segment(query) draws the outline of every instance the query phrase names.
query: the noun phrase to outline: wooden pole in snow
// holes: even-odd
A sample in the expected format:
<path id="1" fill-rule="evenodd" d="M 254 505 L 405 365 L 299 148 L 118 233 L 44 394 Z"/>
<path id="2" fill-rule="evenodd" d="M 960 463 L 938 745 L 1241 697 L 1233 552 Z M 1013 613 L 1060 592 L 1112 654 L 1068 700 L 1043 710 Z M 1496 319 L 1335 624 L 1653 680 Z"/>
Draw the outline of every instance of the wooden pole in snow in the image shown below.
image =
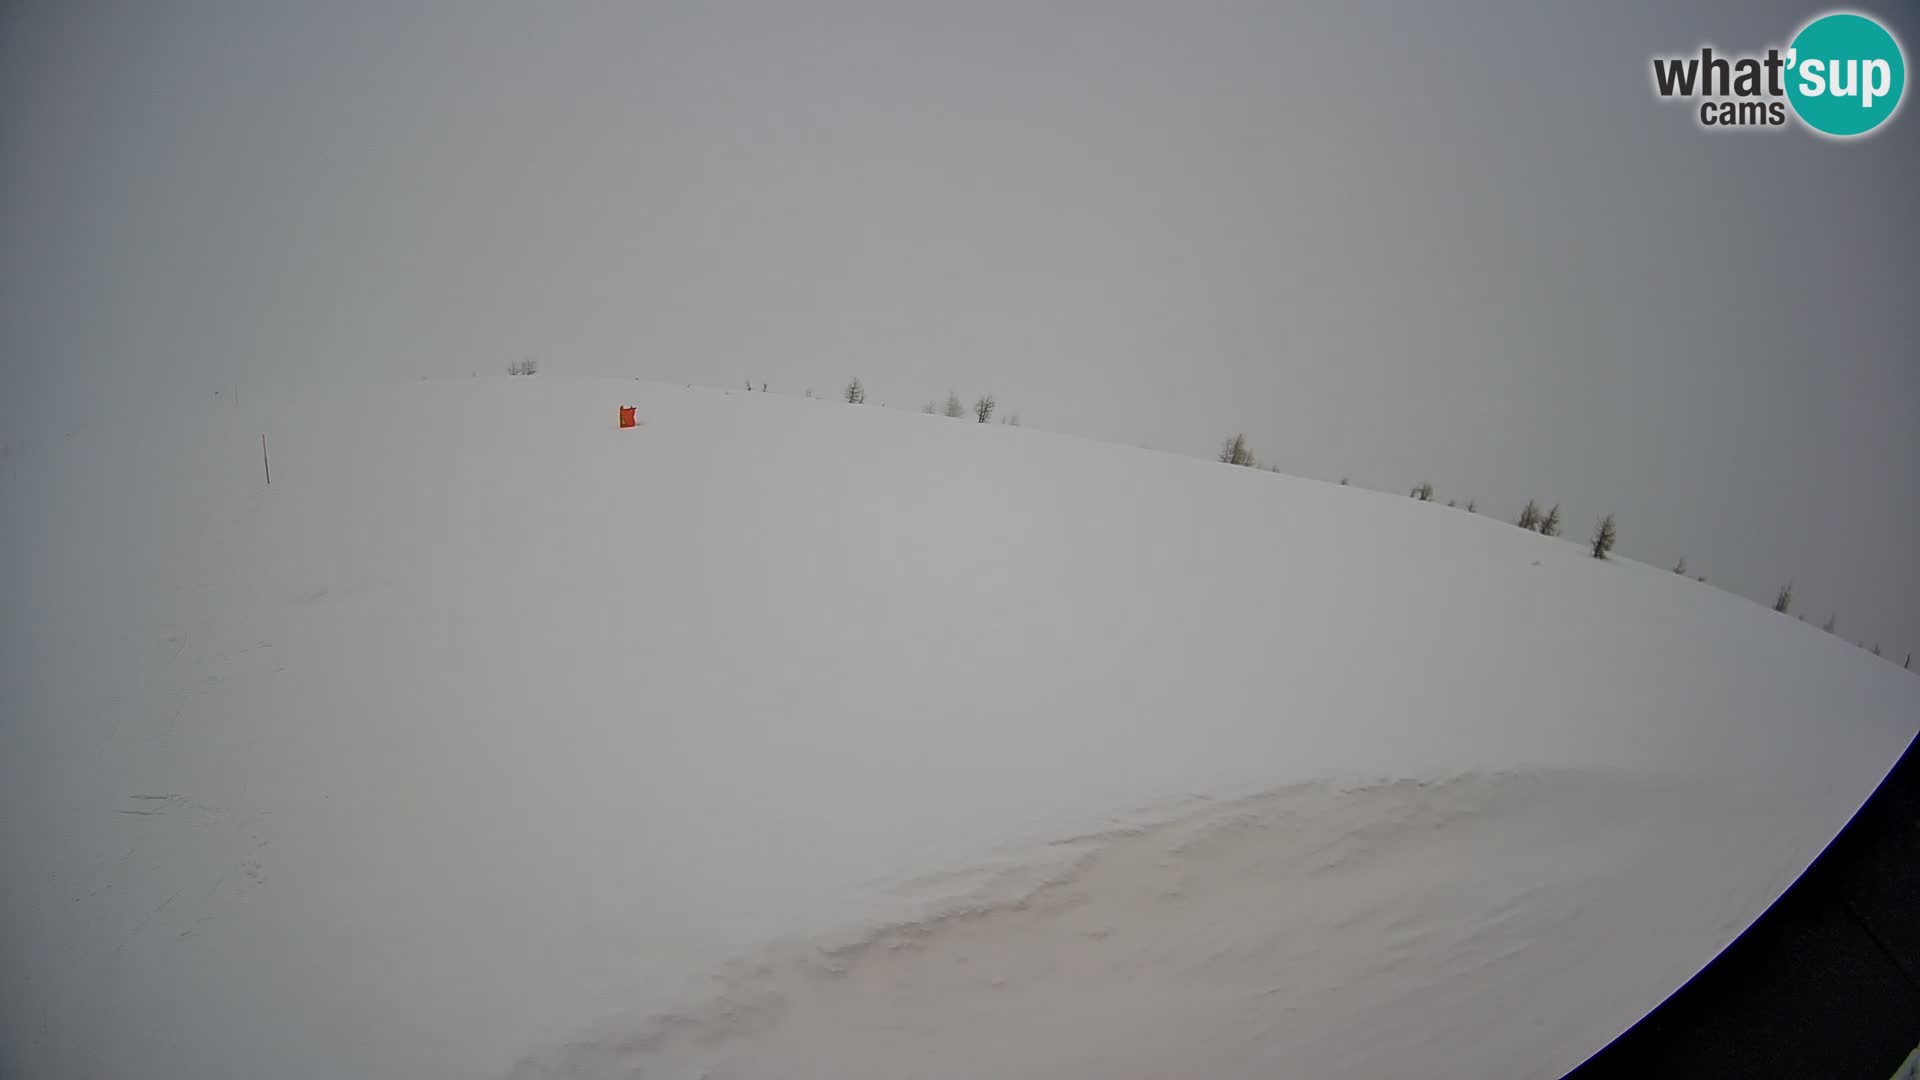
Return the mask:
<path id="1" fill-rule="evenodd" d="M 265 470 L 266 482 L 270 487 L 271 479 L 270 463 L 268 458 L 266 437 L 263 432 L 261 438 L 263 461 L 263 469 Z"/>

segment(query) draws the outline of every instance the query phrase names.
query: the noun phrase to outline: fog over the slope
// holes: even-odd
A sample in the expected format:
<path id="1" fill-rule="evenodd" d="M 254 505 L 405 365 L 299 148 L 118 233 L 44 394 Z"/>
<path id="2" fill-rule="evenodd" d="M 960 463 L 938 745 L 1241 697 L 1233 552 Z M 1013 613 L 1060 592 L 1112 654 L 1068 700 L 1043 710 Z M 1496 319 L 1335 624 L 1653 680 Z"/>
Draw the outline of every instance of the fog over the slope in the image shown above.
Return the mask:
<path id="1" fill-rule="evenodd" d="M 1203 1078 L 1562 1075 L 1683 983 L 1776 898 L 1855 812 L 1920 726 L 1920 680 L 1841 641 L 1713 588 L 1444 506 L 1046 432 L 735 390 L 546 376 L 373 384 L 225 402 L 170 394 L 27 449 L 0 472 L 0 868 L 0 1077 L 627 1080 L 638 1077 Z M 644 427 L 615 426 L 620 401 L 644 402 Z"/>
<path id="2" fill-rule="evenodd" d="M 1648 89 L 1648 56 L 1712 45 L 1739 51 L 1780 43 L 1817 8 L 1785 3 L 1432 6 L 1403 0 L 1303 10 L 1283 4 L 575 5 L 560 13 L 481 3 L 130 6 L 13 4 L 0 13 L 0 440 L 34 417 L 81 413 L 89 396 L 165 386 L 203 389 L 494 373 L 529 353 L 547 370 L 828 392 L 856 372 L 890 406 L 989 390 L 1031 425 L 1203 455 L 1235 429 L 1283 470 L 1402 491 L 1420 480 L 1507 517 L 1530 495 L 1565 504 L 1570 533 L 1618 512 L 1622 555 L 1668 565 L 1681 554 L 1713 583 L 1763 600 L 1792 577 L 1800 610 L 1899 656 L 1920 646 L 1920 574 L 1908 552 L 1920 524 L 1920 368 L 1915 367 L 1916 123 L 1911 107 L 1873 139 L 1841 145 L 1802 132 L 1710 135 Z M 1913 49 L 1920 21 L 1886 4 L 1875 10 Z"/>

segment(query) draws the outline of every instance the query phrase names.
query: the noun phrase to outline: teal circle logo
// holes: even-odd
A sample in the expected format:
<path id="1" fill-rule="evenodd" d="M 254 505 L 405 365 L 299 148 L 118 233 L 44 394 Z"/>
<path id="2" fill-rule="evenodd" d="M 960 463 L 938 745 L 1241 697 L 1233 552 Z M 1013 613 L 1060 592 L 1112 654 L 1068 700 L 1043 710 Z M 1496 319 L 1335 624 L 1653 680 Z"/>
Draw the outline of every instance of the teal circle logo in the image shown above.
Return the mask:
<path id="1" fill-rule="evenodd" d="M 1866 134 L 1884 123 L 1898 109 L 1904 89 L 1904 56 L 1892 34 L 1872 18 L 1852 13 L 1833 13 L 1814 19 L 1795 36 L 1789 47 L 1787 96 L 1796 114 L 1808 126 L 1825 135 L 1844 138 Z"/>

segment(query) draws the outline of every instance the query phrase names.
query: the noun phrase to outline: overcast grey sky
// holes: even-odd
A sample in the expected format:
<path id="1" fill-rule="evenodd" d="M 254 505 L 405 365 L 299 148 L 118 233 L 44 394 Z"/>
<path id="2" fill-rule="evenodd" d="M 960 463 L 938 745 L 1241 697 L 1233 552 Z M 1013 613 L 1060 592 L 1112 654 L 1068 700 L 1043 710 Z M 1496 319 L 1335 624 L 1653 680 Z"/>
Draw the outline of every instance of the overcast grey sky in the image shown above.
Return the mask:
<path id="1" fill-rule="evenodd" d="M 1916 361 L 1920 117 L 1909 104 L 1882 134 L 1842 145 L 1801 132 L 1709 135 L 1649 89 L 1650 54 L 1779 45 L 1820 6 L 1788 3 L 907 3 L 12 3 L 0 9 L 0 306 L 7 399 L 42 410 L 109 386 L 264 385 L 493 372 L 529 353 L 547 370 L 828 392 L 856 373 L 891 406 L 989 390 L 1034 426 L 1201 455 L 1237 429 L 1284 471 L 1403 491 L 1420 480 L 1507 517 L 1530 495 L 1564 504 L 1574 534 L 1617 511 L 1625 555 L 1667 565 L 1682 554 L 1713 582 L 1764 599 L 1791 576 L 1803 611 L 1900 654 L 1920 646 L 1920 365 Z M 1904 4 L 1877 13 L 1915 51 L 1920 22 Z"/>

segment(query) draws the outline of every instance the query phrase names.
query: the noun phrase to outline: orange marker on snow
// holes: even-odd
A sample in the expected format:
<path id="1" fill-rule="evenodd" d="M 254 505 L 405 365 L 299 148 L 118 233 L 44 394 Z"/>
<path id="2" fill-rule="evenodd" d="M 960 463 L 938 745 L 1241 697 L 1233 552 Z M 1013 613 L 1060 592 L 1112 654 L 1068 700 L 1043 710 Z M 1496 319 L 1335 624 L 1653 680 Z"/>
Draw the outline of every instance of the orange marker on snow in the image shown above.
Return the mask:
<path id="1" fill-rule="evenodd" d="M 619 428 L 631 428 L 636 426 L 637 422 L 635 413 L 637 407 L 625 406 L 619 408 Z"/>

